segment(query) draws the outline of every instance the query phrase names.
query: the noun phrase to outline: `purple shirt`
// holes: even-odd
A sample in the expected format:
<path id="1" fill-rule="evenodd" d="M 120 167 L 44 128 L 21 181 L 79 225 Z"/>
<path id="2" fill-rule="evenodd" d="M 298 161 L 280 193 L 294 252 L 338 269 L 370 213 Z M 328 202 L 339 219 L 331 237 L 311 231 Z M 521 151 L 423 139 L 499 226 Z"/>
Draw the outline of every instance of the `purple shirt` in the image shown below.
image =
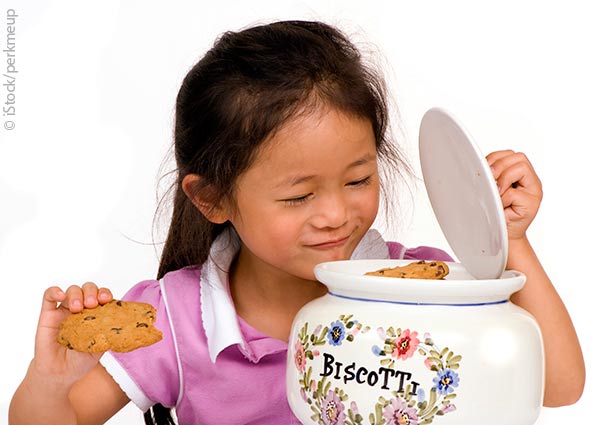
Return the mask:
<path id="1" fill-rule="evenodd" d="M 226 234 L 219 237 L 213 244 L 209 258 L 201 267 L 187 267 L 167 274 L 160 281 L 148 280 L 135 285 L 122 299 L 151 303 L 157 310 L 156 327 L 163 331 L 163 339 L 156 344 L 127 353 L 107 353 L 100 361 L 133 402 L 144 411 L 156 403 L 175 408 L 180 425 L 195 424 L 300 424 L 291 411 L 286 398 L 285 378 L 287 343 L 270 337 L 253 328 L 237 315 L 229 290 L 227 271 L 239 248 L 239 241 Z M 426 247 L 408 249 L 396 242 L 385 242 L 376 230 L 369 230 L 351 258 L 396 258 L 453 261 L 446 253 L 438 249 Z"/>

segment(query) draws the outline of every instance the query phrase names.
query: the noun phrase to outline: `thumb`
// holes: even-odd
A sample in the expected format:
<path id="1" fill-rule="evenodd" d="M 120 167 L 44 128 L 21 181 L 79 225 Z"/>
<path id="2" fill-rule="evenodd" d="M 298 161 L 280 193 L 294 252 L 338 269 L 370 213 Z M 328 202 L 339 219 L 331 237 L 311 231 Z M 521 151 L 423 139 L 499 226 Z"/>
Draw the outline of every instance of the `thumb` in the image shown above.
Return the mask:
<path id="1" fill-rule="evenodd" d="M 59 306 L 57 308 L 57 304 L 65 300 L 66 294 L 59 288 L 55 286 L 47 289 L 44 293 L 42 303 L 38 324 L 36 338 L 36 348 L 38 348 L 40 344 L 44 345 L 52 342 L 54 344 L 62 321 L 69 313 L 69 311 Z"/>

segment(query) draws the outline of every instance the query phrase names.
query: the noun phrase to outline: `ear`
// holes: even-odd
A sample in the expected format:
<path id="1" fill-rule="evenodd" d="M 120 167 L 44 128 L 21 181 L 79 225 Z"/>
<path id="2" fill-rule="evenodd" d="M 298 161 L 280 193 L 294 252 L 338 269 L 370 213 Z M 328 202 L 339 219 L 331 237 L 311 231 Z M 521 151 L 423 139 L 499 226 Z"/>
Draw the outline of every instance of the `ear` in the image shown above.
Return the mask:
<path id="1" fill-rule="evenodd" d="M 182 188 L 185 194 L 199 211 L 211 222 L 217 224 L 221 224 L 225 222 L 229 219 L 225 209 L 216 204 L 212 200 L 210 195 L 211 189 L 210 187 L 205 187 L 202 194 L 196 189 L 202 184 L 202 177 L 196 174 L 187 174 L 182 181 Z"/>

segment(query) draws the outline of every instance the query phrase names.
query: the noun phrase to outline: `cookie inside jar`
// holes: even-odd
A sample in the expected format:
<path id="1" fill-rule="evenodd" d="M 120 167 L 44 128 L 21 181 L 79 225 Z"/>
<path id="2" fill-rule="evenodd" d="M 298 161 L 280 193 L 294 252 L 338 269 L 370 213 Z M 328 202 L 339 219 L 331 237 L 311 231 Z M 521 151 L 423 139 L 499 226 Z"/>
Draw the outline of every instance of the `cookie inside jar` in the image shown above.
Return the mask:
<path id="1" fill-rule="evenodd" d="M 376 276 L 398 278 L 436 280 L 443 280 L 449 273 L 449 267 L 444 261 L 431 261 L 419 260 L 403 266 L 388 267 L 365 273 L 368 276 Z"/>

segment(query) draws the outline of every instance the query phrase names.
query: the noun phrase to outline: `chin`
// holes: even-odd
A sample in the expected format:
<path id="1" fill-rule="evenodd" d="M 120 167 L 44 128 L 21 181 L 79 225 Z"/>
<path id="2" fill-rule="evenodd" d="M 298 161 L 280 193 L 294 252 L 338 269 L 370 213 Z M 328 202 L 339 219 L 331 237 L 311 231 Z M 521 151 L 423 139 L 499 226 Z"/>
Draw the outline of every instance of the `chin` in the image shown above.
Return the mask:
<path id="1" fill-rule="evenodd" d="M 347 260 L 351 257 L 349 255 L 337 254 L 333 254 L 335 255 L 326 256 L 320 260 L 316 262 L 315 261 L 315 266 L 320 263 L 328 262 L 333 261 L 340 261 Z"/>

